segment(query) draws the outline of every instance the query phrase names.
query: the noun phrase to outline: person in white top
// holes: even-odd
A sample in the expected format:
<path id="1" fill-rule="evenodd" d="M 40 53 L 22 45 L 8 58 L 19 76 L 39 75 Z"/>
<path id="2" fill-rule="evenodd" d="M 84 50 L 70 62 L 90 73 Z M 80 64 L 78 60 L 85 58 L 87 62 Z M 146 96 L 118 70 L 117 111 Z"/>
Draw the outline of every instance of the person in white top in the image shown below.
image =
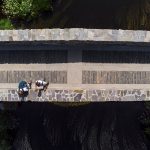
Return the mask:
<path id="1" fill-rule="evenodd" d="M 46 90 L 49 84 L 49 82 L 47 82 L 44 80 L 38 80 L 35 82 L 36 88 L 36 89 L 41 90 L 47 91 Z"/>

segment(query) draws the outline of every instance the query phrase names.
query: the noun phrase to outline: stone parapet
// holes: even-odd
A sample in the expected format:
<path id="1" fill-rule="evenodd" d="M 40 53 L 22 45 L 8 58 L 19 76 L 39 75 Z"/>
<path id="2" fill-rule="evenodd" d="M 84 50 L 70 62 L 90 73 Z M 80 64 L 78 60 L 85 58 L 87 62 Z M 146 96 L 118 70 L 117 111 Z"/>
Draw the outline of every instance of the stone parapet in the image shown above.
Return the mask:
<path id="1" fill-rule="evenodd" d="M 48 91 L 41 93 L 43 94 L 39 97 L 38 98 L 38 93 L 32 90 L 31 89 L 30 93 L 27 98 L 22 99 L 20 98 L 19 97 L 16 90 L 6 90 L 0 91 L 0 101 L 18 102 L 19 101 L 23 100 L 23 101 L 42 102 L 97 102 L 116 101 L 120 102 L 133 101 L 150 101 L 150 90 L 142 90 L 138 89 L 130 90 L 114 90 L 112 89 L 108 90 L 104 89 L 90 90 L 66 90 L 68 89 L 63 90 L 59 90 L 49 89 Z"/>
<path id="2" fill-rule="evenodd" d="M 68 29 L 36 29 L 16 30 L 0 30 L 0 41 L 69 41 L 73 40 L 82 41 L 115 41 L 115 42 L 119 41 L 138 42 L 150 42 L 150 31 L 146 31 L 136 30 L 138 31 L 132 30 L 122 30 L 102 29 L 91 29 L 75 28 L 72 28 Z"/>

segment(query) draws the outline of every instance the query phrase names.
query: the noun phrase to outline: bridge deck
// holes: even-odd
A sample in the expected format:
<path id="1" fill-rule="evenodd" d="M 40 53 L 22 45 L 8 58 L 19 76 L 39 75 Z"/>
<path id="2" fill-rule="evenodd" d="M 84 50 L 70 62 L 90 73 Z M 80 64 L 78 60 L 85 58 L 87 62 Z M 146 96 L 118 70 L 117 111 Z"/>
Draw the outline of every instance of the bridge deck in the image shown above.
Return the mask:
<path id="1" fill-rule="evenodd" d="M 46 78 L 50 83 L 49 87 L 47 91 L 42 93 L 41 97 L 38 96 L 33 83 L 33 87 L 29 95 L 25 100 L 38 101 L 60 101 L 69 102 L 102 101 L 150 101 L 150 64 L 120 64 L 88 63 L 84 63 L 78 62 L 76 63 L 50 64 L 0 64 L 0 101 L 20 101 L 20 100 L 16 91 L 18 84 L 19 80 L 30 80 L 30 79 L 34 82 L 38 79 Z"/>

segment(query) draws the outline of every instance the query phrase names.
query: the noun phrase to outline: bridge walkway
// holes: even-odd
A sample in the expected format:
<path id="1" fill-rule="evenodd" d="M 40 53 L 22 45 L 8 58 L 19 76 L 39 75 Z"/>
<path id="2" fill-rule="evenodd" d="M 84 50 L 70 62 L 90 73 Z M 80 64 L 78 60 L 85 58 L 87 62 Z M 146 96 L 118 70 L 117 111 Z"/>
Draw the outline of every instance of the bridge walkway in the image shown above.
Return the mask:
<path id="1" fill-rule="evenodd" d="M 69 102 L 102 101 L 145 101 L 150 100 L 150 64 L 129 64 L 93 63 L 87 63 L 77 62 L 75 63 L 37 64 L 0 64 L 0 101 L 20 101 L 20 100 L 16 91 L 18 84 L 19 80 L 31 80 L 35 83 L 35 80 L 44 78 L 50 82 L 49 89 L 45 92 L 43 92 L 41 97 L 38 97 L 34 89 L 34 83 L 33 88 L 30 92 L 29 96 L 24 100 L 39 101 L 58 101 L 62 102 L 71 101 Z"/>

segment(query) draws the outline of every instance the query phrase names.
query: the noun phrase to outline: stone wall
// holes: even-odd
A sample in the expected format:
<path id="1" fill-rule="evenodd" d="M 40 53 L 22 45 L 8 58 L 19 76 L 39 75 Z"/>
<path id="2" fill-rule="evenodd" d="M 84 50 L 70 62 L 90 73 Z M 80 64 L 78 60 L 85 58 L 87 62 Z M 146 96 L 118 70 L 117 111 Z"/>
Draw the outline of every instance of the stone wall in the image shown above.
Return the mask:
<path id="1" fill-rule="evenodd" d="M 0 83 L 17 83 L 22 80 L 25 80 L 30 81 L 32 79 L 33 83 L 34 82 L 39 79 L 44 78 L 48 81 L 49 81 L 49 83 L 66 84 L 67 82 L 67 71 L 0 71 Z"/>
<path id="2" fill-rule="evenodd" d="M 22 30 L 0 30 L 0 41 L 52 41 L 50 40 L 59 41 L 68 41 L 72 40 L 87 41 L 120 41 L 139 42 L 149 42 L 150 40 L 150 31 L 141 31 L 125 30 L 121 30 L 101 29 L 88 29 L 78 28 L 75 28 L 71 29 L 34 29 L 28 30 L 30 29 Z"/>
<path id="3" fill-rule="evenodd" d="M 150 84 L 150 72 L 148 71 L 82 71 L 82 83 L 85 84 Z"/>
<path id="4" fill-rule="evenodd" d="M 23 99 L 19 98 L 16 90 L 5 90 L 0 92 L 0 101 L 9 101 L 11 102 L 25 100 L 23 101 L 42 102 L 96 102 L 115 101 L 149 101 L 150 99 L 150 90 L 143 90 L 137 89 L 133 90 L 118 90 L 114 89 L 108 90 L 85 90 L 54 90 L 52 89 L 45 92 L 44 91 L 40 97 L 39 98 L 37 92 L 31 90 L 29 95 L 28 97 Z"/>

